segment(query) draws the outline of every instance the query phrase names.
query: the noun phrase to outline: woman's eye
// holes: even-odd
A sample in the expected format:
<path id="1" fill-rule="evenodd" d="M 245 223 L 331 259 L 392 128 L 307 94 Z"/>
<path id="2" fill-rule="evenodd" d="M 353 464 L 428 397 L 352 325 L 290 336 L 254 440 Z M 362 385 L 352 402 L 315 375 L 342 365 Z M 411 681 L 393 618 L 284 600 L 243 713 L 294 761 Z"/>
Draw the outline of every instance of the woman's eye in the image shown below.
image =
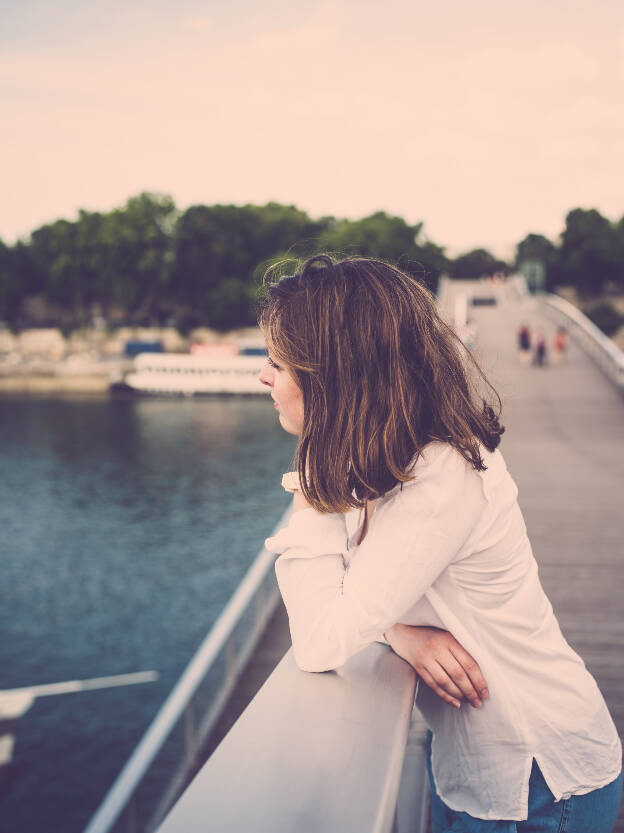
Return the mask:
<path id="1" fill-rule="evenodd" d="M 275 369 L 279 370 L 280 369 L 278 365 L 269 357 L 268 356 L 267 360 L 270 366 L 271 366 Z"/>

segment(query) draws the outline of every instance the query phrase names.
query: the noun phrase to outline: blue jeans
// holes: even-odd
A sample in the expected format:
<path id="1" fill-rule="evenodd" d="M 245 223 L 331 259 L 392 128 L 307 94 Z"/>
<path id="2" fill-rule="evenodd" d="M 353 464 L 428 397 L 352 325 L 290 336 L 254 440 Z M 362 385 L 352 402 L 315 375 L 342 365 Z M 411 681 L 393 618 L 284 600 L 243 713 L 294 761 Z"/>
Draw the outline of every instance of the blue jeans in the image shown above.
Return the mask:
<path id="1" fill-rule="evenodd" d="M 432 822 L 433 833 L 611 833 L 617 817 L 622 793 L 622 772 L 614 781 L 602 788 L 594 790 L 584 795 L 575 795 L 557 802 L 549 789 L 535 760 L 534 759 L 529 784 L 528 819 L 523 821 L 485 820 L 476 818 L 464 812 L 453 811 L 445 805 L 435 791 L 431 765 L 431 733 L 427 732 L 427 765 L 431 790 Z"/>

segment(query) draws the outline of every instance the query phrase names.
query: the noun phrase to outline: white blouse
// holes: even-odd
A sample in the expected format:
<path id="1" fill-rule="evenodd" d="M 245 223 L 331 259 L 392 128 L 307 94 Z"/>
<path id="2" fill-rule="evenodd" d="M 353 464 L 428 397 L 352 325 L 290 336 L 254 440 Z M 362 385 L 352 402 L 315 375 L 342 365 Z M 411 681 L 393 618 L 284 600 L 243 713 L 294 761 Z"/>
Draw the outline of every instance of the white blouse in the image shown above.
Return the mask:
<path id="1" fill-rule="evenodd" d="M 483 819 L 526 820 L 529 777 L 534 757 L 556 799 L 589 792 L 616 779 L 622 766 L 622 747 L 599 688 L 581 660 L 564 639 L 541 584 L 517 498 L 517 490 L 499 451 L 480 450 L 488 470 L 478 473 L 452 446 L 436 441 L 428 445 L 411 470 L 417 479 L 395 487 L 378 500 L 364 540 L 358 546 L 360 509 L 341 514 L 321 514 L 311 508 L 294 512 L 287 526 L 264 543 L 269 551 L 281 554 L 274 567 L 289 618 L 294 657 L 300 670 L 317 672 L 335 669 L 372 641 L 384 641 L 382 634 L 395 623 L 438 626 L 449 631 L 479 663 L 491 693 L 479 710 L 465 704 L 458 710 L 441 701 L 428 687 L 420 684 L 417 703 L 433 733 L 432 763 L 436 787 L 447 806 Z"/>

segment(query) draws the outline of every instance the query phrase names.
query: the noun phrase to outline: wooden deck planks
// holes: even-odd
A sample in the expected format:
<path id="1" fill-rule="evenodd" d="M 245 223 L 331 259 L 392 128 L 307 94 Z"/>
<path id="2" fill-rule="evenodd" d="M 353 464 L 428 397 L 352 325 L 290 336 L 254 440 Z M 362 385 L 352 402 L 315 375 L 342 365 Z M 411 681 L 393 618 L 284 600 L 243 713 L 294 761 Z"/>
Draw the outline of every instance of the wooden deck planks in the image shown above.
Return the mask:
<path id="1" fill-rule="evenodd" d="M 555 329 L 533 298 L 520 302 L 501 302 L 498 307 L 470 310 L 479 327 L 478 350 L 504 397 L 503 422 L 507 428 L 500 447 L 519 489 L 519 499 L 540 571 L 540 576 L 567 640 L 583 658 L 601 689 L 622 738 L 624 730 L 624 399 L 574 342 L 564 363 L 538 367 L 522 367 L 515 349 L 515 334 L 521 320 L 544 330 L 551 344 Z M 624 805 L 615 829 L 624 833 Z"/>

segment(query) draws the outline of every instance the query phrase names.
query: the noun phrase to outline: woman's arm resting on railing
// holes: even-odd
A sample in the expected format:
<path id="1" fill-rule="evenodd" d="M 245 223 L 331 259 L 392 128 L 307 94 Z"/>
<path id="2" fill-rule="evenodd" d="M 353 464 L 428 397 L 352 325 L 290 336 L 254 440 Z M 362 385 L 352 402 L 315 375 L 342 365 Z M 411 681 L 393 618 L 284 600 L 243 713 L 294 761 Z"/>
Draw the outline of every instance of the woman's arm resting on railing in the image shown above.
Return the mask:
<path id="1" fill-rule="evenodd" d="M 421 473 L 417 486 L 409 485 L 386 504 L 376 506 L 374 520 L 364 540 L 358 544 L 347 563 L 348 533 L 344 513 L 318 513 L 296 492 L 293 502 L 293 511 L 288 524 L 265 542 L 267 549 L 280 555 L 275 562 L 276 577 L 288 614 L 295 661 L 301 670 L 316 672 L 337 669 L 362 648 L 374 641 L 405 614 L 436 580 L 460 551 L 483 512 L 484 500 L 480 478 L 474 476 L 462 456 L 450 447 L 438 451 L 437 463 Z"/>
<path id="2" fill-rule="evenodd" d="M 481 706 L 481 701 L 489 696 L 486 682 L 478 664 L 474 659 L 448 631 L 433 627 L 413 626 L 397 623 L 387 630 L 383 636 L 395 653 L 409 663 L 415 670 L 423 681 L 443 700 L 456 708 L 460 707 L 462 701 L 466 700 L 476 707 Z M 300 492 L 295 492 L 293 496 L 293 511 L 299 511 L 311 507 Z"/>
<path id="3" fill-rule="evenodd" d="M 414 668 L 422 680 L 443 700 L 458 709 L 462 700 L 466 698 L 474 707 L 479 707 L 482 700 L 488 697 L 487 685 L 478 664 L 473 658 L 448 631 L 431 627 L 411 626 L 397 623 L 383 634 L 394 651 Z"/>

